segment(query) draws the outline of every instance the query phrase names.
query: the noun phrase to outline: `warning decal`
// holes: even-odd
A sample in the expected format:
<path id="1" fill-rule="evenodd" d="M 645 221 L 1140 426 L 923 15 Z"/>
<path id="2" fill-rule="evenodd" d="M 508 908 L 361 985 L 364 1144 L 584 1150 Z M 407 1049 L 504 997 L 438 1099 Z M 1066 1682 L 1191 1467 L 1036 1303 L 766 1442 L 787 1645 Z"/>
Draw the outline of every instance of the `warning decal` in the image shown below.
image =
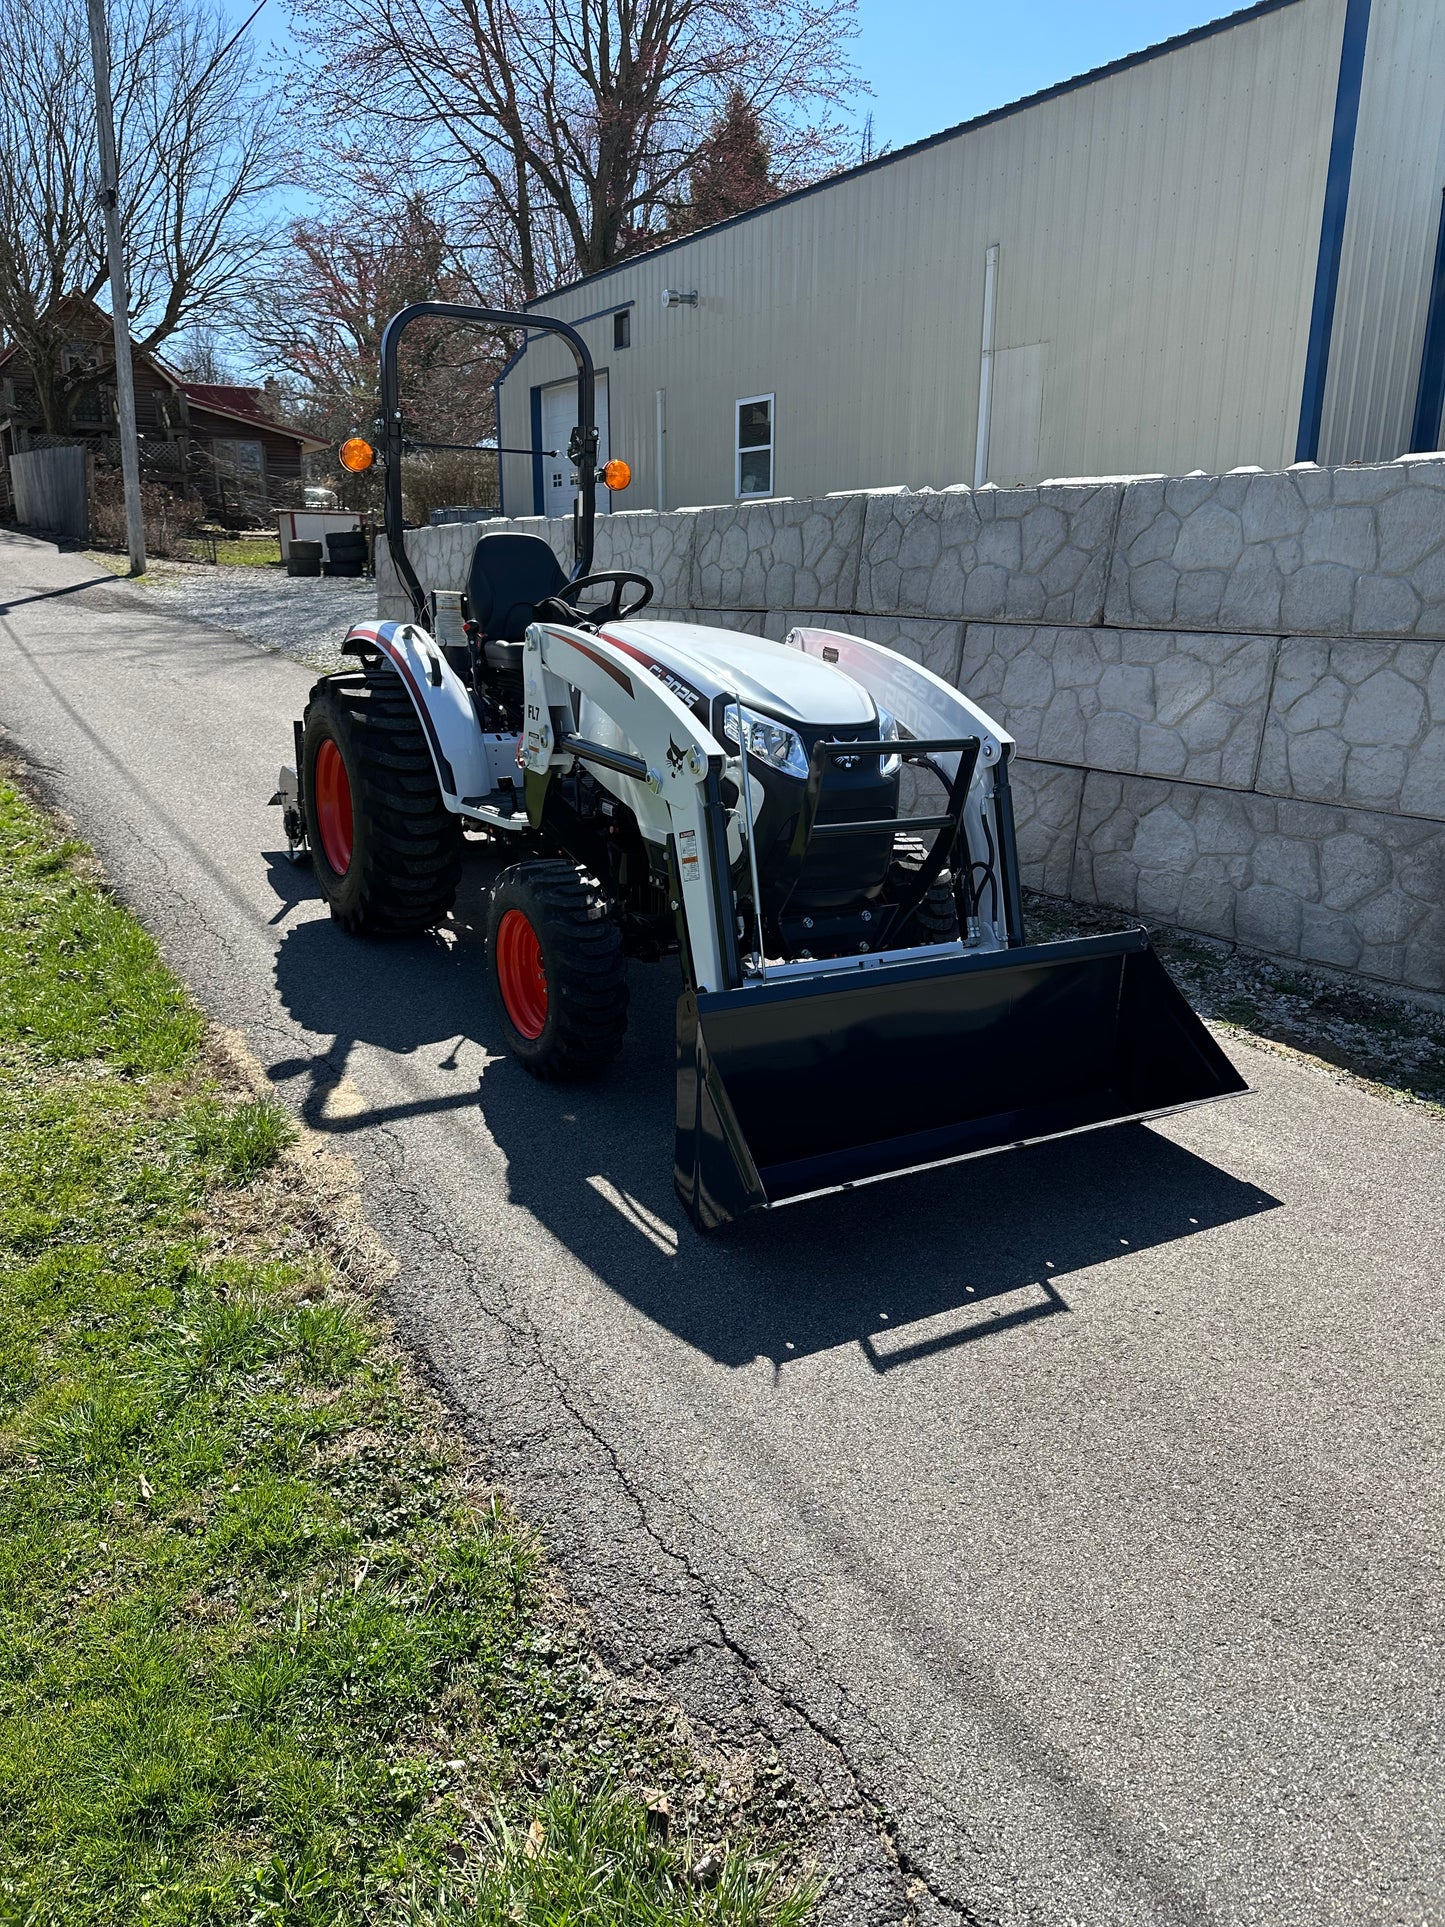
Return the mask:
<path id="1" fill-rule="evenodd" d="M 697 832 L 691 828 L 680 832 L 678 839 L 678 849 L 682 883 L 695 883 L 700 878 L 700 865 L 697 847 Z"/>

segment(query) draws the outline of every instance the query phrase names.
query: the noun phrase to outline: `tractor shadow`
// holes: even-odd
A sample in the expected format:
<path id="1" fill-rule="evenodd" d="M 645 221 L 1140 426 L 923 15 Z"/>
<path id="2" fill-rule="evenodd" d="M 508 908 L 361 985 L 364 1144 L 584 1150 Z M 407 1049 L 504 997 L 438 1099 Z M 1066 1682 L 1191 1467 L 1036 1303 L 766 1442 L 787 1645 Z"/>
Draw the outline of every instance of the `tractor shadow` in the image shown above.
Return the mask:
<path id="1" fill-rule="evenodd" d="M 473 1040 L 492 1053 L 504 1049 L 485 990 L 482 935 L 462 911 L 442 934 L 406 940 L 348 938 L 326 915 L 316 916 L 317 892 L 309 870 L 279 854 L 268 857 L 269 881 L 279 904 L 269 923 L 283 926 L 275 956 L 276 989 L 284 1009 L 302 1028 L 327 1041 L 310 1054 L 273 1063 L 267 1072 L 308 1126 L 324 1134 L 347 1135 L 430 1113 L 479 1113 L 477 1080 L 463 1075 L 457 1058 L 462 1044 Z M 379 1105 L 367 1105 L 349 1086 L 350 1063 L 358 1046 L 370 1046 L 400 1060 L 417 1059 L 416 1074 L 401 1081 L 434 1087 L 415 1097 Z M 453 1047 L 438 1060 L 436 1046 Z"/>
<path id="2" fill-rule="evenodd" d="M 630 1033 L 617 1067 L 596 1086 L 540 1085 L 507 1056 L 486 988 L 480 923 L 492 866 L 469 865 L 448 937 L 399 943 L 350 941 L 325 919 L 295 924 L 277 950 L 277 988 L 292 1017 L 336 1042 L 323 1054 L 274 1067 L 277 1079 L 310 1078 L 300 1111 L 317 1130 L 347 1133 L 430 1112 L 472 1113 L 506 1158 L 509 1198 L 646 1317 L 725 1366 L 768 1359 L 778 1366 L 813 1353 L 856 1344 L 879 1374 L 1040 1321 L 1074 1315 L 1069 1276 L 1277 1208 L 1279 1200 L 1142 1125 L 1128 1125 L 916 1175 L 753 1218 L 705 1239 L 694 1231 L 672 1193 L 674 1021 L 680 977 L 674 964 L 632 966 Z M 429 1078 L 441 1087 L 414 1100 L 335 1116 L 328 1098 L 356 1042 L 407 1058 L 460 1034 L 493 1056 L 480 1077 Z"/>

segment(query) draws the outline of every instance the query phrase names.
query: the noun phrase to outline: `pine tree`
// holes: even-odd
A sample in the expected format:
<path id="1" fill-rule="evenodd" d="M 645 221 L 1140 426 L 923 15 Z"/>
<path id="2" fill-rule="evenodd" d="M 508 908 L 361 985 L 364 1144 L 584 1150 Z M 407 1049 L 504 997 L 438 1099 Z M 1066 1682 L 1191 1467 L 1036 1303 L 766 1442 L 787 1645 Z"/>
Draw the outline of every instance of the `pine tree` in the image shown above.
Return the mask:
<path id="1" fill-rule="evenodd" d="M 701 146 L 691 171 L 689 200 L 682 213 L 679 231 L 692 231 L 750 210 L 776 197 L 781 190 L 771 171 L 771 155 L 758 112 L 740 88 L 732 90 L 722 114 Z"/>

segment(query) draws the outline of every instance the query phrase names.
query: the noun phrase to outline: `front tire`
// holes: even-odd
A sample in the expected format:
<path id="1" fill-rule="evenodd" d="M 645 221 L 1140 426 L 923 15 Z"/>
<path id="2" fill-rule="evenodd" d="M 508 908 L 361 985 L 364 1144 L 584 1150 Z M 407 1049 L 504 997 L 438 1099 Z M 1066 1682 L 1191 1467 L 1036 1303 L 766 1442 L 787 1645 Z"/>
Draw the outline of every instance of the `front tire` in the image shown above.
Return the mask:
<path id="1" fill-rule="evenodd" d="M 463 844 L 459 820 L 445 809 L 428 747 L 411 700 L 396 673 L 381 664 L 369 664 L 357 672 L 325 678 L 313 687 L 303 725 L 303 782 L 306 824 L 314 871 L 333 918 L 352 934 L 411 936 L 442 922 L 453 905 L 460 876 Z"/>
<path id="2" fill-rule="evenodd" d="M 951 874 L 946 868 L 930 887 L 915 911 L 908 926 L 912 942 L 919 945 L 958 941 L 959 921 Z M 927 859 L 927 844 L 914 834 L 900 834 L 895 837 L 893 861 L 890 872 L 890 882 L 896 891 L 911 887 Z"/>
<path id="3" fill-rule="evenodd" d="M 603 897 L 565 860 L 533 859 L 508 867 L 495 882 L 487 915 L 487 970 L 509 1050 L 533 1076 L 545 1081 L 586 1081 L 606 1071 L 620 1051 L 627 1024 L 628 990 L 621 934 Z"/>

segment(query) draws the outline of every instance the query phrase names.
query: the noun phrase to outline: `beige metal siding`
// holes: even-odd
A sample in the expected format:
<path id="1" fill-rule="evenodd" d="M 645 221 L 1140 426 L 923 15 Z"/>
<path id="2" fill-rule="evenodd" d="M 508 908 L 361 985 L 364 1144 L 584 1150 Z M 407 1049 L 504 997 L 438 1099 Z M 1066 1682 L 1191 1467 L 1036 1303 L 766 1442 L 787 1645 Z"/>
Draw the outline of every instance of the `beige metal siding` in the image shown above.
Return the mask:
<path id="1" fill-rule="evenodd" d="M 1445 4 L 1440 0 L 1374 0 L 1369 28 L 1319 458 L 1323 463 L 1390 459 L 1409 448 L 1429 290 L 1445 180 Z"/>
<path id="2" fill-rule="evenodd" d="M 1080 473 L 1281 465 L 1293 457 L 1345 0 L 1304 0 L 1101 80 L 571 290 L 549 305 L 568 319 L 634 298 L 633 347 L 614 354 L 608 318 L 584 327 L 612 378 L 612 447 L 635 465 L 637 506 L 655 506 L 655 390 L 667 389 L 669 506 L 733 499 L 733 404 L 739 396 L 776 393 L 776 493 L 788 496 L 893 484 L 946 486 L 973 477 L 986 248 L 1000 244 L 991 478 L 1003 484 Z M 565 374 L 565 353 L 549 343 L 532 349 L 506 384 L 507 440 L 526 435 L 528 385 Z M 530 505 L 529 464 L 509 464 L 508 505 Z M 699 290 L 698 308 L 662 309 L 663 287 Z"/>

